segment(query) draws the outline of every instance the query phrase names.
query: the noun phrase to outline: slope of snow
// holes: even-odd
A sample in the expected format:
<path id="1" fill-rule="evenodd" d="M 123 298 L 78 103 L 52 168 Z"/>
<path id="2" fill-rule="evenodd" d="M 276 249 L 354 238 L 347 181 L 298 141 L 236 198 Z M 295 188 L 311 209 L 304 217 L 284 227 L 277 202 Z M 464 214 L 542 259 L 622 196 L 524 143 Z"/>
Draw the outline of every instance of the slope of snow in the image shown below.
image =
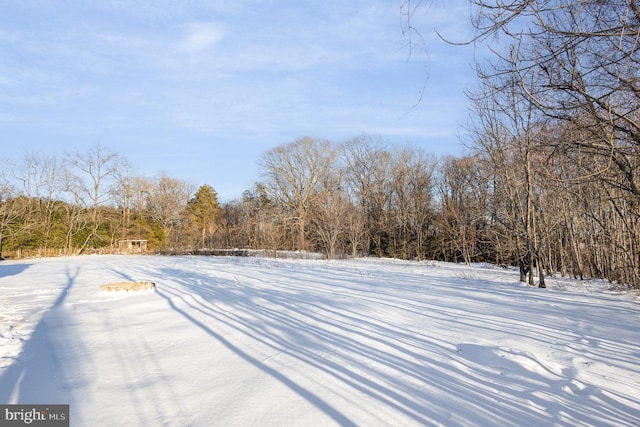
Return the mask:
<path id="1" fill-rule="evenodd" d="M 0 262 L 0 403 L 70 403 L 72 425 L 267 426 L 387 425 L 568 426 L 633 426 L 640 420 L 640 300 L 635 293 L 610 293 L 603 282 L 550 278 L 546 290 L 530 288 L 517 282 L 517 272 L 486 265 L 467 266 L 439 263 L 384 260 L 322 261 L 211 257 L 94 256 Z M 97 290 L 103 283 L 140 280 L 156 282 L 156 290 L 136 293 L 108 293 Z"/>

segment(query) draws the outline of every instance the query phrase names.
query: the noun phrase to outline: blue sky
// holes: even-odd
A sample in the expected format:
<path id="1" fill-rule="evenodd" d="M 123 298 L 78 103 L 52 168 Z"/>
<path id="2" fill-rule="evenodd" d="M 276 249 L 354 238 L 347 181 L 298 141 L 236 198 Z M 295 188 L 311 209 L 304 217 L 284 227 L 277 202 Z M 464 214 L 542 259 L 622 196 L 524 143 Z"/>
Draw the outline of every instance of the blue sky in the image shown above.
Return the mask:
<path id="1" fill-rule="evenodd" d="M 0 158 L 17 160 L 30 151 L 57 155 L 100 143 L 129 160 L 140 174 L 151 176 L 161 172 L 199 184 L 213 185 L 223 201 L 239 196 L 259 178 L 258 161 L 263 152 L 306 135 L 339 142 L 364 133 L 380 136 L 394 144 L 411 144 L 438 155 L 463 153 L 458 135 L 468 115 L 464 90 L 474 86 L 473 48 L 449 46 L 434 36 L 433 27 L 455 40 L 470 34 L 468 1 L 425 1 L 412 20 L 426 41 L 426 52 L 416 45 L 410 53 L 403 35 L 402 0 L 283 1 L 169 0 L 0 0 L 0 134 L 3 142 Z"/>

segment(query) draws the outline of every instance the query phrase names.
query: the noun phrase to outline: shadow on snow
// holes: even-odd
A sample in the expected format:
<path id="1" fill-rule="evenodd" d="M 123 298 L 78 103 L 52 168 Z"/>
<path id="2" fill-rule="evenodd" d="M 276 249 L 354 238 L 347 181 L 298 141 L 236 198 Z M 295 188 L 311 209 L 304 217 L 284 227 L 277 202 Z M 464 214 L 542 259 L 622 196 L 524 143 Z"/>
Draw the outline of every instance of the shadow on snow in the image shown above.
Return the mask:
<path id="1" fill-rule="evenodd" d="M 320 273 L 302 268 L 289 276 L 285 265 L 265 268 L 248 262 L 241 275 L 236 266 L 225 275 L 224 264 L 216 265 L 216 274 L 199 274 L 197 263 L 179 268 L 165 268 L 160 272 L 165 281 L 180 286 L 159 286 L 158 293 L 179 313 L 245 360 L 284 384 L 344 426 L 353 422 L 329 403 L 278 371 L 268 358 L 260 359 L 254 356 L 253 345 L 242 348 L 217 331 L 216 325 L 223 325 L 242 334 L 255 344 L 271 349 L 273 357 L 287 357 L 298 362 L 305 370 L 317 372 L 318 383 L 329 379 L 342 385 L 345 400 L 357 394 L 366 397 L 372 412 L 401 414 L 419 424 L 532 425 L 565 422 L 587 425 L 595 421 L 610 425 L 632 425 L 640 413 L 629 401 L 577 381 L 573 372 L 546 365 L 543 358 L 507 348 L 499 356 L 500 347 L 441 340 L 442 331 L 432 335 L 429 329 L 455 326 L 463 330 L 481 327 L 484 332 L 531 340 L 541 346 L 574 338 L 564 325 L 553 324 L 557 317 L 546 316 L 530 308 L 523 310 L 523 302 L 518 300 L 521 290 L 511 288 L 487 292 L 476 284 L 466 287 L 461 280 L 422 278 L 408 273 L 403 284 L 384 284 L 384 277 L 365 277 L 352 272 L 327 269 Z M 607 310 L 597 305 L 560 299 L 555 303 L 568 312 Z M 529 304 L 554 302 L 553 297 L 524 293 Z M 563 351 L 579 357 L 577 348 L 566 347 Z M 501 292 L 509 293 L 511 304 L 504 306 L 505 299 Z M 392 273 L 396 280 L 403 275 Z"/>
<path id="2" fill-rule="evenodd" d="M 80 270 L 72 271 L 66 270 L 67 281 L 52 306 L 45 312 L 22 349 L 15 362 L 5 369 L 0 378 L 0 402 L 5 403 L 36 404 L 69 404 L 73 407 L 74 399 L 72 383 L 60 390 L 61 379 L 69 378 L 76 367 L 67 357 L 64 353 L 67 345 L 76 340 L 69 336 L 65 327 L 66 317 L 61 308 L 69 292 L 75 283 Z"/>

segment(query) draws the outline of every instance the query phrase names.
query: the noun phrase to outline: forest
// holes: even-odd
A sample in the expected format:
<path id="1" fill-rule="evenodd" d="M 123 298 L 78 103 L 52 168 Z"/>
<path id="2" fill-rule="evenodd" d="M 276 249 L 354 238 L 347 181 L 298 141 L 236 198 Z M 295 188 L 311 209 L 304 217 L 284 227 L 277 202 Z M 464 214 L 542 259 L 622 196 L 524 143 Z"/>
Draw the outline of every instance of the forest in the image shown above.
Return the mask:
<path id="1" fill-rule="evenodd" d="M 640 6 L 633 0 L 561 0 L 549 2 L 514 0 L 506 3 L 472 0 L 477 38 L 469 42 L 498 41 L 492 60 L 477 64 L 478 86 L 468 92 L 472 113 L 463 138 L 469 150 L 465 156 L 437 158 L 411 144 L 399 149 L 379 136 L 363 134 L 342 142 L 306 136 L 264 152 L 260 162 L 261 179 L 238 199 L 220 205 L 213 185 L 196 186 L 164 174 L 153 177 L 135 176 L 125 158 L 97 144 L 85 152 L 64 153 L 61 157 L 30 154 L 1 164 L 4 175 L 0 190 L 0 250 L 3 257 L 45 256 L 114 251 L 120 239 L 146 239 L 152 251 L 179 253 L 228 248 L 279 249 L 322 252 L 325 257 L 379 256 L 421 260 L 430 259 L 458 262 L 486 262 L 519 267 L 521 281 L 544 288 L 546 274 L 604 278 L 621 286 L 640 287 L 640 156 L 640 59 L 637 52 L 640 35 Z M 406 1 L 406 33 L 418 41 L 420 34 L 409 19 L 420 5 Z"/>
<path id="2" fill-rule="evenodd" d="M 484 262 L 521 266 L 521 278 L 537 286 L 544 285 L 544 274 L 559 274 L 577 277 L 602 277 L 623 284 L 636 284 L 637 261 L 636 216 L 628 214 L 632 205 L 621 190 L 603 185 L 596 179 L 567 182 L 551 177 L 551 163 L 539 151 L 533 156 L 521 147 L 511 147 L 498 153 L 490 150 L 461 157 L 438 158 L 414 147 L 395 148 L 377 136 L 361 135 L 339 144 L 307 136 L 264 153 L 261 162 L 262 180 L 236 200 L 220 204 L 213 186 L 199 186 L 162 174 L 151 178 L 127 174 L 132 168 L 123 157 L 97 144 L 84 153 L 68 153 L 61 159 L 31 153 L 3 170 L 11 170 L 13 179 L 4 182 L 0 207 L 0 229 L 2 256 L 10 258 L 116 252 L 121 239 L 146 239 L 152 252 L 175 253 L 240 248 L 322 252 L 326 258 L 373 256 L 423 260 L 430 259 L 457 262 Z"/>

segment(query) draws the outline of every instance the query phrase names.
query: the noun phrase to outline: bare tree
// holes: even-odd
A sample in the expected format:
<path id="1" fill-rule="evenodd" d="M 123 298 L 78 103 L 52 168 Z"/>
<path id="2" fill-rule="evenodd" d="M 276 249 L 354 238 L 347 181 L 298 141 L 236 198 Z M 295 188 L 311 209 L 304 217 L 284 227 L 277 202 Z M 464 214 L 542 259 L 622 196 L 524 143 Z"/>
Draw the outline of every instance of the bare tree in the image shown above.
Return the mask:
<path id="1" fill-rule="evenodd" d="M 171 177 L 164 173 L 162 173 L 155 179 L 146 199 L 146 209 L 151 218 L 156 221 L 161 227 L 167 244 L 172 245 L 173 232 L 175 228 L 181 226 L 187 219 L 187 207 L 194 190 L 194 185 L 182 180 Z"/>
<path id="2" fill-rule="evenodd" d="M 13 167 L 13 177 L 20 183 L 23 188 L 23 194 L 27 197 L 42 200 L 59 198 L 61 193 L 59 173 L 59 165 L 56 156 L 51 156 L 38 153 L 26 153 L 23 157 L 21 162 Z"/>
<path id="3" fill-rule="evenodd" d="M 77 151 L 66 155 L 65 164 L 70 173 L 66 189 L 74 195 L 75 200 L 82 202 L 84 206 L 90 209 L 93 222 L 97 222 L 99 207 L 111 201 L 113 194 L 112 190 L 118 181 L 118 173 L 126 167 L 127 163 L 120 155 L 99 144 L 96 144 L 84 152 Z"/>
<path id="4" fill-rule="evenodd" d="M 79 248 L 78 252 L 83 252 L 94 239 L 98 239 L 98 230 L 104 222 L 100 215 L 100 208 L 113 200 L 113 191 L 118 181 L 118 174 L 127 164 L 126 160 L 116 153 L 98 144 L 96 144 L 84 152 L 78 151 L 66 154 L 64 161 L 65 173 L 65 189 L 72 197 L 74 213 L 67 216 L 70 220 L 68 230 L 68 236 L 75 233 L 71 231 L 79 224 L 83 224 L 83 231 L 90 223 L 90 229 Z M 89 218 L 85 220 L 81 217 L 83 213 L 81 207 L 89 211 Z"/>
<path id="5" fill-rule="evenodd" d="M 494 186 L 496 217 L 512 234 L 514 241 L 513 247 L 515 251 L 521 274 L 521 280 L 525 281 L 525 274 L 529 272 L 529 284 L 534 286 L 534 274 L 537 270 L 540 287 L 545 287 L 543 265 L 544 261 L 542 240 L 548 231 L 541 229 L 540 219 L 542 214 L 540 199 L 541 185 L 542 181 L 539 176 L 539 170 L 534 167 L 535 151 L 542 148 L 539 143 L 543 128 L 541 118 L 531 101 L 519 90 L 519 85 L 508 75 L 504 76 L 482 73 L 480 93 L 470 95 L 474 103 L 477 120 L 472 131 L 476 148 L 490 160 L 496 182 Z"/>
<path id="6" fill-rule="evenodd" d="M 114 203 L 120 211 L 120 215 L 119 228 L 120 238 L 142 238 L 142 231 L 141 227 L 146 200 L 153 185 L 152 181 L 148 178 L 138 175 L 132 175 L 129 167 L 123 167 L 119 173 L 116 185 L 111 191 L 112 199 Z"/>
<path id="7" fill-rule="evenodd" d="M 313 233 L 317 236 L 321 247 L 324 253 L 328 259 L 335 259 L 344 247 L 344 241 L 347 229 L 347 223 L 346 219 L 350 208 L 350 202 L 344 193 L 339 190 L 333 190 L 324 193 L 313 202 L 310 218 Z"/>
<path id="8" fill-rule="evenodd" d="M 597 176 L 609 184 L 640 198 L 639 168 L 635 160 L 640 138 L 640 88 L 637 77 L 640 73 L 640 56 L 638 40 L 640 33 L 640 6 L 636 0 L 608 0 L 604 1 L 560 0 L 542 2 L 530 0 L 514 0 L 508 3 L 472 0 L 478 12 L 475 23 L 481 36 L 489 33 L 502 34 L 509 43 L 510 48 L 500 54 L 496 74 L 510 74 L 533 104 L 549 118 L 579 132 L 581 138 L 565 138 L 547 142 L 555 145 L 557 153 L 571 151 L 590 154 L 598 168 L 593 168 L 582 177 Z"/>
<path id="9" fill-rule="evenodd" d="M 502 113 L 516 123 L 515 119 L 524 118 L 527 126 L 521 126 L 518 138 L 522 147 L 524 187 L 522 208 L 526 240 L 526 252 L 530 270 L 536 264 L 539 271 L 540 285 L 544 285 L 541 264 L 552 258 L 540 252 L 551 247 L 547 237 L 553 233 L 547 226 L 552 223 L 548 212 L 541 208 L 543 201 L 536 185 L 536 172 L 533 165 L 533 155 L 541 149 L 563 161 L 579 161 L 579 168 L 555 168 L 563 172 L 562 179 L 576 183 L 599 179 L 608 193 L 621 191 L 623 199 L 633 198 L 637 204 L 640 198 L 640 166 L 636 155 L 640 144 L 640 88 L 637 77 L 640 72 L 640 55 L 638 51 L 638 38 L 640 34 L 640 8 L 637 0 L 609 0 L 605 1 L 559 0 L 550 1 L 514 0 L 505 3 L 482 0 L 470 0 L 477 13 L 474 22 L 480 40 L 490 35 L 499 35 L 506 42 L 506 49 L 494 52 L 497 56 L 488 72 L 478 69 L 485 83 L 502 83 L 504 88 L 517 95 L 509 108 L 510 113 L 503 109 Z M 545 118 L 547 129 L 569 128 L 571 132 L 553 132 L 543 135 L 543 128 L 530 120 L 533 111 Z M 624 220 L 627 208 L 612 201 L 616 207 L 613 211 L 621 217 L 617 223 L 622 227 L 631 227 Z M 578 254 L 573 250 L 574 265 L 582 264 Z"/>
<path id="10" fill-rule="evenodd" d="M 365 250 L 368 246 L 367 242 L 369 238 L 368 231 L 365 218 L 362 211 L 354 204 L 352 198 L 348 197 L 349 202 L 347 206 L 347 210 L 344 217 L 345 227 L 344 231 L 346 248 L 354 258 L 361 254 L 366 254 Z"/>
<path id="11" fill-rule="evenodd" d="M 19 164 L 14 165 L 12 173 L 14 180 L 20 183 L 24 195 L 28 198 L 30 207 L 28 211 L 32 218 L 24 218 L 25 231 L 29 230 L 33 236 L 33 240 L 41 242 L 40 250 L 46 255 L 53 239 L 54 216 L 62 194 L 61 170 L 57 157 L 34 153 L 26 153 Z"/>
<path id="12" fill-rule="evenodd" d="M 307 137 L 303 137 L 289 144 L 277 147 L 265 153 L 262 158 L 261 164 L 264 181 L 264 187 L 270 197 L 289 210 L 290 217 L 295 225 L 296 235 L 293 249 L 307 249 L 306 236 L 305 237 L 309 209 L 311 205 L 322 193 L 323 187 L 322 185 L 330 174 L 336 157 L 335 151 L 328 141 Z"/>
<path id="13" fill-rule="evenodd" d="M 438 221 L 438 227 L 445 238 L 441 248 L 446 260 L 456 261 L 463 260 L 466 264 L 483 259 L 487 255 L 482 249 L 483 238 L 487 228 L 488 198 L 488 182 L 480 156 L 468 156 L 459 158 L 449 157 L 442 158 L 438 180 L 438 198 L 440 207 Z"/>
<path id="14" fill-rule="evenodd" d="M 344 163 L 343 177 L 345 187 L 360 210 L 360 214 L 364 221 L 366 240 L 363 245 L 365 253 L 373 253 L 380 256 L 385 255 L 388 248 L 389 239 L 388 230 L 388 208 L 392 194 L 389 179 L 391 175 L 392 155 L 384 141 L 377 137 L 365 135 L 352 138 L 344 144 L 342 150 L 342 159 Z"/>
<path id="15" fill-rule="evenodd" d="M 391 231 L 395 249 L 392 253 L 396 256 L 406 259 L 418 258 L 422 260 L 425 256 L 428 231 L 433 220 L 433 210 L 434 174 L 437 163 L 433 157 L 428 155 L 422 150 L 416 148 L 409 147 L 392 152 L 389 181 L 391 196 L 389 206 Z"/>
<path id="16" fill-rule="evenodd" d="M 24 198 L 18 197 L 13 187 L 0 176 L 1 181 L 0 182 L 0 260 L 3 259 L 2 253 L 3 249 L 3 243 L 7 237 L 14 235 L 17 232 L 21 225 L 22 216 L 24 215 L 26 206 Z"/>

